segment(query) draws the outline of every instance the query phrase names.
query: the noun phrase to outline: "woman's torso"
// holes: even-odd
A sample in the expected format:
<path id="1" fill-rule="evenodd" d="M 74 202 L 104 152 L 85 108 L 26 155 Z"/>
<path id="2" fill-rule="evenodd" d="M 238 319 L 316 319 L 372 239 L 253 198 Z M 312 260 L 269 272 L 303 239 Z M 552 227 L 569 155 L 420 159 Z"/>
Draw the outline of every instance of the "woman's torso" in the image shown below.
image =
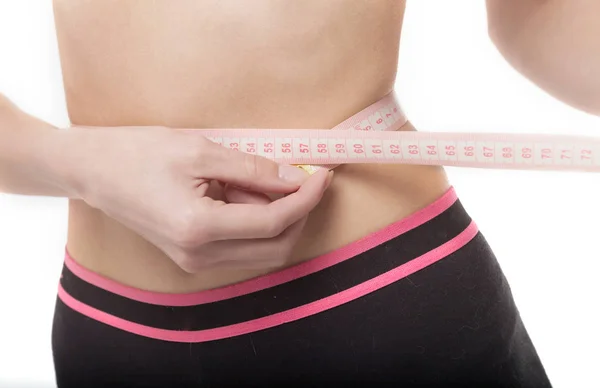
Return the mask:
<path id="1" fill-rule="evenodd" d="M 333 126 L 384 96 L 394 87 L 405 2 L 393 0 L 366 1 L 330 0 L 291 1 L 257 0 L 250 2 L 227 0 L 136 1 L 96 0 L 87 2 L 54 0 L 56 23 L 69 115 L 73 124 L 98 126 L 149 125 L 198 128 L 219 127 L 320 128 Z M 440 196 L 448 187 L 443 171 L 437 167 L 350 165 L 338 168 L 333 182 L 320 205 L 312 213 L 290 264 L 313 257 L 340 247 L 422 208 Z M 75 260 L 91 270 L 130 286 L 161 292 L 187 292 L 216 287 L 256 276 L 266 271 L 209 270 L 196 275 L 183 272 L 155 247 L 107 216 L 74 199 L 70 203 L 68 249 Z M 403 129 L 414 130 L 409 123 Z"/>

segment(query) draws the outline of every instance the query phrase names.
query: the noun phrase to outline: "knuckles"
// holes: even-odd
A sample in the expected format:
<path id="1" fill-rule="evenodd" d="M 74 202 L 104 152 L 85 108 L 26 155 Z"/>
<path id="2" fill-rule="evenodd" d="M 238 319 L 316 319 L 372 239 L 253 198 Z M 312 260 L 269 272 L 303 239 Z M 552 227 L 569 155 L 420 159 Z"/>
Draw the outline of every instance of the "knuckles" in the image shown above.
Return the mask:
<path id="1" fill-rule="evenodd" d="M 252 155 L 247 154 L 243 154 L 244 166 L 247 174 L 251 177 L 259 177 L 261 172 L 259 167 L 258 158 Z"/>
<path id="2" fill-rule="evenodd" d="M 208 242 L 209 238 L 203 218 L 198 212 L 188 211 L 168 224 L 170 225 L 168 236 L 173 244 L 185 250 L 193 250 Z"/>
<path id="3" fill-rule="evenodd" d="M 198 172 L 202 172 L 208 166 L 215 162 L 215 148 L 216 144 L 210 140 L 203 136 L 196 134 L 192 132 L 181 133 L 176 148 L 178 156 L 179 154 L 188 163 L 193 167 L 193 171 Z"/>
<path id="4" fill-rule="evenodd" d="M 264 223 L 262 230 L 262 236 L 265 238 L 274 238 L 278 236 L 284 232 L 286 224 L 278 220 L 272 218 Z"/>

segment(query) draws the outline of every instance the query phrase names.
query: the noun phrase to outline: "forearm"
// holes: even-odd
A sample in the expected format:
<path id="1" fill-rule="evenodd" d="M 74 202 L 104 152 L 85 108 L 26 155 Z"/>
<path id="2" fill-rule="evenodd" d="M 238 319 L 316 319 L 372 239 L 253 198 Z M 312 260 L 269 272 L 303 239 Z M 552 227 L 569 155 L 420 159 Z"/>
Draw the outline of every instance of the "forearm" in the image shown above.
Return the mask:
<path id="1" fill-rule="evenodd" d="M 492 39 L 502 54 L 513 67 L 550 94 L 570 105 L 593 114 L 600 115 L 600 1 L 596 0 L 487 0 L 489 31 Z"/>
<path id="2" fill-rule="evenodd" d="M 2 95 L 0 95 L 0 192 L 28 195 L 76 197 L 76 191 L 69 168 L 69 155 L 65 135 L 55 128 L 22 112 Z"/>

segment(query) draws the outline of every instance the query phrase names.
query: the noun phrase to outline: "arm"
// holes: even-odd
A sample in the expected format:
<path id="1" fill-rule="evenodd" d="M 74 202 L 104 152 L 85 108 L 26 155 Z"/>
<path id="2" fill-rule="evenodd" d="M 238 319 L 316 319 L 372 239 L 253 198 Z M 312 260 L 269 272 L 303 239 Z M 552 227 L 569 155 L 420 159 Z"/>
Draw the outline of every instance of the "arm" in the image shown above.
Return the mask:
<path id="1" fill-rule="evenodd" d="M 513 67 L 550 94 L 562 101 L 577 108 L 596 115 L 600 115 L 600 1 L 596 0 L 487 0 L 488 22 L 490 36 L 500 52 Z"/>
<path id="2" fill-rule="evenodd" d="M 20 110 L 6 98 L 0 94 L 0 192 L 29 195 L 76 197 L 75 191 L 69 181 L 70 170 L 69 155 L 63 134 L 51 125 L 26 114 Z"/>

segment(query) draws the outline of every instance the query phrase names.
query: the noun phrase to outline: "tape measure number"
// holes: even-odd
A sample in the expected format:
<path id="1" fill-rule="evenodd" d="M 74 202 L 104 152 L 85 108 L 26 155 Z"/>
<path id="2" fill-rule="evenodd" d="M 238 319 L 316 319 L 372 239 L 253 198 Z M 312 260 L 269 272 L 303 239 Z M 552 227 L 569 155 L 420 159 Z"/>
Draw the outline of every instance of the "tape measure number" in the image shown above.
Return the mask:
<path id="1" fill-rule="evenodd" d="M 600 138 L 562 135 L 459 133 L 448 133 L 396 131 L 408 121 L 394 93 L 390 94 L 331 129 L 306 130 L 258 129 L 219 129 L 199 130 L 209 139 L 227 148 L 265 157 L 286 164 L 300 165 L 309 172 L 314 172 L 320 167 L 332 168 L 340 164 L 359 163 L 393 163 L 488 168 L 542 170 L 555 170 L 600 172 Z"/>
<path id="2" fill-rule="evenodd" d="M 266 157 L 280 163 L 304 165 L 335 165 L 353 163 L 394 163 L 511 169 L 554 170 L 567 170 L 600 172 L 600 138 L 550 135 L 490 134 L 456 133 L 348 131 L 340 132 L 327 130 L 229 130 L 224 132 L 216 130 L 202 130 L 203 134 L 213 141 L 228 148 Z"/>

